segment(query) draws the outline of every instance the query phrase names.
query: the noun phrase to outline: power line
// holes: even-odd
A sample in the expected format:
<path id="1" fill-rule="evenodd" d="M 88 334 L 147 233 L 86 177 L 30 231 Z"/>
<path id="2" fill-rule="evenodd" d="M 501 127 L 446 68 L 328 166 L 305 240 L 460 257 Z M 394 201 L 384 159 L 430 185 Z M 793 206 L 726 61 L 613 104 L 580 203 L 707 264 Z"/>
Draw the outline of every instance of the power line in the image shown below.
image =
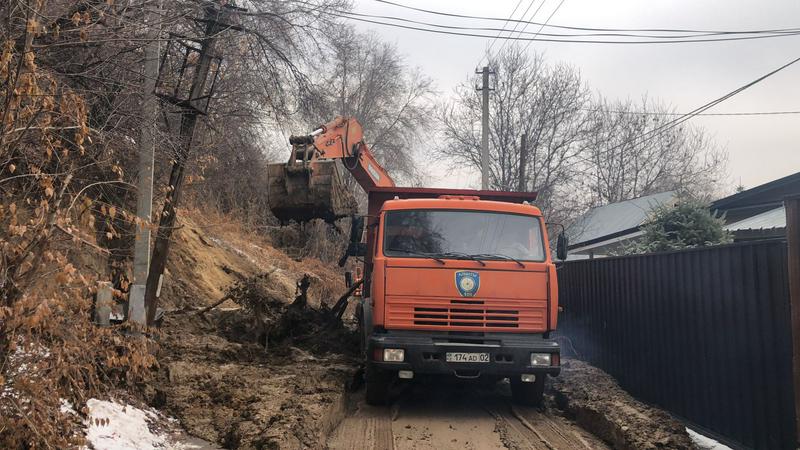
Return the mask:
<path id="1" fill-rule="evenodd" d="M 533 13 L 530 18 L 531 20 L 536 16 L 547 0 L 543 0 L 539 6 Z M 524 19 L 527 13 L 536 1 L 537 0 L 531 0 L 526 10 L 521 17 Z M 510 41 L 509 40 L 505 40 L 500 48 L 497 53 L 501 53 L 506 44 Z M 525 26 L 519 32 L 516 36 L 521 36 L 525 31 L 525 30 L 529 24 L 525 24 Z M 517 26 L 520 23 L 515 23 L 512 33 L 509 33 L 508 37 L 510 37 L 514 34 L 513 30 L 516 30 Z"/>
<path id="2" fill-rule="evenodd" d="M 758 116 L 781 115 L 795 115 L 800 114 L 800 110 L 790 110 L 786 111 L 765 111 L 743 112 L 717 113 L 704 113 L 694 114 L 694 116 Z M 616 114 L 641 115 L 644 116 L 684 116 L 690 113 L 649 112 L 645 111 L 606 110 L 602 109 L 585 108 L 580 111 L 589 112 L 606 112 Z"/>
<path id="3" fill-rule="evenodd" d="M 589 31 L 631 32 L 662 32 L 685 33 L 735 34 L 775 33 L 790 32 L 795 32 L 800 31 L 799 27 L 791 28 L 760 30 L 740 30 L 736 31 L 724 30 L 705 30 L 683 29 L 655 28 L 636 28 L 632 29 L 618 28 L 604 28 L 584 27 L 557 25 L 549 25 L 549 27 L 574 30 Z M 468 15 L 438 11 L 414 7 L 387 0 L 374 0 L 377 2 L 387 4 L 406 9 L 442 16 L 494 21 L 510 21 L 527 22 L 523 20 L 507 19 L 493 17 Z M 535 25 L 543 25 L 540 23 L 530 22 Z"/>
<path id="4" fill-rule="evenodd" d="M 557 37 L 630 37 L 656 39 L 678 40 L 697 37 L 712 37 L 716 36 L 721 38 L 731 35 L 762 35 L 777 36 L 786 34 L 791 35 L 800 33 L 800 28 L 793 31 L 755 32 L 698 32 L 691 34 L 675 34 L 671 35 L 657 34 L 649 34 L 614 32 L 553 33 L 542 32 L 543 27 L 548 26 L 547 22 L 540 24 L 540 29 L 536 32 L 516 31 L 517 34 L 538 35 Z M 476 26 L 469 26 L 447 25 L 395 16 L 368 14 L 339 10 L 332 10 L 344 15 L 403 22 L 432 27 L 455 30 L 478 31 L 498 31 L 498 35 L 491 38 L 494 40 L 499 39 L 503 31 L 508 31 L 503 28 Z M 531 24 L 539 24 L 535 22 L 527 22 Z M 515 27 L 509 35 L 514 33 Z"/>
<path id="5" fill-rule="evenodd" d="M 536 34 L 534 35 L 534 39 L 540 34 L 542 30 L 562 6 L 565 0 L 561 0 L 560 2 L 554 10 L 547 19 L 540 27 Z M 532 43 L 533 41 L 528 42 L 528 43 L 523 50 L 523 54 L 525 52 Z"/>
<path id="6" fill-rule="evenodd" d="M 800 56 L 770 72 L 728 93 L 670 121 L 665 123 L 658 127 L 643 134 L 641 137 L 629 139 L 602 152 L 604 154 L 610 153 L 626 145 L 644 144 L 653 138 L 680 125 L 690 119 L 717 105 L 783 70 L 800 61 Z M 641 142 L 635 142 L 640 138 Z"/>
<path id="7" fill-rule="evenodd" d="M 497 39 L 520 41 L 534 41 L 564 43 L 597 44 L 676 44 L 733 41 L 795 36 L 800 35 L 800 30 L 793 32 L 748 36 L 690 39 L 658 40 L 602 40 L 580 39 L 556 39 L 536 37 L 532 38 L 501 36 Z M 405 29 L 447 35 L 484 38 L 495 38 L 491 35 L 448 31 L 385 22 L 357 17 L 356 13 L 343 13 L 329 12 L 330 15 L 356 21 Z M 424 23 L 407 19 L 396 19 L 403 21 L 425 25 Z M 459 28 L 450 26 L 435 25 L 444 28 Z"/>
<path id="8" fill-rule="evenodd" d="M 478 64 L 482 62 L 490 52 L 498 38 L 505 30 L 509 20 L 506 20 L 503 25 L 502 29 L 499 31 L 497 36 L 492 40 L 484 55 L 481 59 Z M 521 4 L 523 0 L 519 0 L 509 16 L 509 19 L 513 18 L 515 13 Z M 536 0 L 531 0 L 534 1 Z"/>

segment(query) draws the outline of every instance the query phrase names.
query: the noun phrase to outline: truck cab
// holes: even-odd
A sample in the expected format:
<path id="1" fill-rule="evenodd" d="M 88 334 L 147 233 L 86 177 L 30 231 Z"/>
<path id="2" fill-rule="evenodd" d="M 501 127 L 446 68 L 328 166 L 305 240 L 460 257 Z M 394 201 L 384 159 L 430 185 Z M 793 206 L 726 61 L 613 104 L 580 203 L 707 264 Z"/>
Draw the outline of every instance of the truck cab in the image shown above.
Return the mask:
<path id="1" fill-rule="evenodd" d="M 537 405 L 541 403 L 546 377 L 559 374 L 559 345 L 549 337 L 556 326 L 558 306 L 556 272 L 551 258 L 546 227 L 540 211 L 517 193 L 495 193 L 487 198 L 486 191 L 462 191 L 442 194 L 440 190 L 395 188 L 379 192 L 370 192 L 364 291 L 358 314 L 366 360 L 366 397 L 369 404 L 386 403 L 389 385 L 396 377 L 409 379 L 424 375 L 490 380 L 509 379 L 514 400 L 522 404 Z"/>

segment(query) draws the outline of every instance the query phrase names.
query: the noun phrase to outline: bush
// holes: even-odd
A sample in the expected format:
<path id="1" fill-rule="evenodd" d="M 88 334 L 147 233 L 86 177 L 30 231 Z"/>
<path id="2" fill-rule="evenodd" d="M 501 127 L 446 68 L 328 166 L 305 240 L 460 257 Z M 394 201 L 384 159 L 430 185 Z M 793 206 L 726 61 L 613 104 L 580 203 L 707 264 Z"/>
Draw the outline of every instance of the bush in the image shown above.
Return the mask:
<path id="1" fill-rule="evenodd" d="M 732 234 L 724 229 L 724 219 L 711 214 L 706 204 L 695 200 L 684 199 L 679 201 L 674 205 L 662 205 L 654 209 L 651 217 L 643 227 L 644 234 L 641 239 L 632 245 L 624 249 L 623 254 L 633 254 L 666 251 L 731 243 L 733 239 Z"/>

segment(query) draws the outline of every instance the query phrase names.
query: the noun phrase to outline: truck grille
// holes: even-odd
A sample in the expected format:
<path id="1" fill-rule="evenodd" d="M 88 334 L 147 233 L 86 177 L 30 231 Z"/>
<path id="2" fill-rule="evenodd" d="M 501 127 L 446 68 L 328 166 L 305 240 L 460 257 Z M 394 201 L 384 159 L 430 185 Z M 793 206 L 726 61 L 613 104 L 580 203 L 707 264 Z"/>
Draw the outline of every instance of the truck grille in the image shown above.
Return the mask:
<path id="1" fill-rule="evenodd" d="M 414 325 L 486 328 L 519 328 L 519 310 L 497 309 L 485 306 L 482 300 L 451 300 L 449 306 L 414 306 L 413 321 Z"/>

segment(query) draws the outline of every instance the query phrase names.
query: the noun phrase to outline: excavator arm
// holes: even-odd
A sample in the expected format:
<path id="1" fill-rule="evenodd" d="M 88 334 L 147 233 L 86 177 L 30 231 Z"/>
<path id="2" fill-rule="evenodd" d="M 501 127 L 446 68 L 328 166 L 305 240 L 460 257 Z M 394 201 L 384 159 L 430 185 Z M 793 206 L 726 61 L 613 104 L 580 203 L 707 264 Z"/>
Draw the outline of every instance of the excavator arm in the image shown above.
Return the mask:
<path id="1" fill-rule="evenodd" d="M 322 126 L 307 135 L 290 136 L 292 151 L 288 164 L 273 164 L 268 168 L 269 202 L 273 213 L 282 221 L 286 222 L 290 220 L 301 221 L 320 218 L 330 221 L 355 213 L 356 209 L 355 200 L 345 187 L 335 163 L 339 159 L 345 168 L 350 171 L 359 185 L 367 192 L 376 187 L 394 187 L 395 183 L 386 171 L 377 161 L 365 142 L 362 127 L 355 118 L 339 117 Z"/>
<path id="2" fill-rule="evenodd" d="M 395 183 L 384 169 L 377 161 L 364 140 L 363 130 L 359 122 L 354 118 L 338 117 L 332 121 L 321 126 L 310 134 L 305 136 L 290 136 L 290 142 L 293 146 L 293 152 L 297 152 L 296 148 L 300 147 L 307 152 L 311 151 L 314 154 L 308 155 L 311 161 L 318 159 L 341 159 L 346 167 L 353 175 L 361 187 L 367 192 L 374 187 L 394 187 Z"/>

